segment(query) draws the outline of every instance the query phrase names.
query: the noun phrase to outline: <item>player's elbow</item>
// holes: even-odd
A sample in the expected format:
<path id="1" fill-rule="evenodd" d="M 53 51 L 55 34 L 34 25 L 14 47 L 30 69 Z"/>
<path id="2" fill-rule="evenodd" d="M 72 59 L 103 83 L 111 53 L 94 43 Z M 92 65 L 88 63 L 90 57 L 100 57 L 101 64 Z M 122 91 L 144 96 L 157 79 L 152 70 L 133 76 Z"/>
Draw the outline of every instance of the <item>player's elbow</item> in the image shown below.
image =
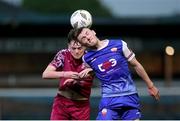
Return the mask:
<path id="1" fill-rule="evenodd" d="M 48 79 L 48 75 L 46 71 L 45 70 L 42 74 L 42 78 L 44 79 Z"/>

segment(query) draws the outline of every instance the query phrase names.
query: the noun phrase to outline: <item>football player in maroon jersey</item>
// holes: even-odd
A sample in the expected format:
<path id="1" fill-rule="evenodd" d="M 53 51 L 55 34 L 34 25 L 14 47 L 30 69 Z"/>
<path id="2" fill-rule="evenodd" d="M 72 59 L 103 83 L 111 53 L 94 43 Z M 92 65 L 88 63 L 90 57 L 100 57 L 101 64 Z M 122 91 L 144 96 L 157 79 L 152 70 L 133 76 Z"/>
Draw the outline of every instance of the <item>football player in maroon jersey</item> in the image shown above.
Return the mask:
<path id="1" fill-rule="evenodd" d="M 68 49 L 63 49 L 58 52 L 54 58 L 49 64 L 42 74 L 42 78 L 47 79 L 59 79 L 59 88 L 57 94 L 54 99 L 50 120 L 89 120 L 90 118 L 90 105 L 89 98 L 90 96 L 93 77 L 88 72 L 92 71 L 89 69 L 83 64 L 82 57 L 85 52 L 85 47 L 80 44 L 79 42 L 72 40 L 68 40 Z M 80 75 L 84 75 L 82 79 Z"/>

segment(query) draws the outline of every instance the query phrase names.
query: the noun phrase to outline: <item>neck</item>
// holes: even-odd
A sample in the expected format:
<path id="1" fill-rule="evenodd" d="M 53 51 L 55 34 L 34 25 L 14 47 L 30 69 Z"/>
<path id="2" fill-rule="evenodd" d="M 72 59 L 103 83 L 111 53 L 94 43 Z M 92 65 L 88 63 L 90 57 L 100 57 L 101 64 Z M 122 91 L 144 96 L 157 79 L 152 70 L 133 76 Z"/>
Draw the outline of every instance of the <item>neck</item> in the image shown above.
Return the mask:
<path id="1" fill-rule="evenodd" d="M 98 41 L 98 43 L 96 47 L 97 50 L 99 50 L 107 46 L 108 42 L 107 40 L 101 40 L 103 41 Z"/>
<path id="2" fill-rule="evenodd" d="M 90 50 L 99 50 L 107 46 L 107 45 L 109 41 L 105 39 L 106 40 L 98 40 L 96 46 L 89 47 Z"/>
<path id="3" fill-rule="evenodd" d="M 88 48 L 94 50 L 98 50 L 98 49 L 101 45 L 101 40 L 97 39 L 97 42 L 95 46 L 92 46 Z"/>

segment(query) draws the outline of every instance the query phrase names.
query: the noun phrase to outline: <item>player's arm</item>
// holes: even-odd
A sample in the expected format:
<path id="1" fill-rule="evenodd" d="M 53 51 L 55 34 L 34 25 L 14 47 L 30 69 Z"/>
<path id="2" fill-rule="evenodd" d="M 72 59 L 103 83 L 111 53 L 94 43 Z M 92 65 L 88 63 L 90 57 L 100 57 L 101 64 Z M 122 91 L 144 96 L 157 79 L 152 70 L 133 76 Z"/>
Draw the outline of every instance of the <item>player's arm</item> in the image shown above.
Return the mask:
<path id="1" fill-rule="evenodd" d="M 44 71 L 42 75 L 42 78 L 47 79 L 66 78 L 79 79 L 79 76 L 77 72 L 67 71 L 57 71 L 56 67 L 55 67 L 52 65 L 50 63 Z"/>
<path id="2" fill-rule="evenodd" d="M 154 96 L 156 100 L 159 100 L 160 99 L 159 92 L 159 91 L 153 83 L 146 72 L 142 65 L 137 61 L 135 57 L 130 61 L 129 60 L 130 63 L 133 67 L 137 73 L 145 82 L 148 88 L 148 90 L 151 96 L 152 94 L 153 98 Z"/>
<path id="3" fill-rule="evenodd" d="M 67 71 L 56 71 L 58 70 L 62 70 L 62 69 L 64 65 L 64 55 L 65 57 L 64 52 L 62 49 L 61 51 L 59 51 L 51 62 L 44 71 L 42 75 L 42 78 L 47 79 L 51 79 L 62 78 L 66 78 L 79 79 L 79 76 L 77 72 Z"/>
<path id="4" fill-rule="evenodd" d="M 89 77 L 94 76 L 93 70 L 91 68 L 87 68 L 85 69 L 79 73 L 80 78 L 88 78 Z"/>
<path id="5" fill-rule="evenodd" d="M 137 60 L 135 57 L 135 55 L 127 46 L 127 45 L 123 40 L 123 51 L 124 55 L 127 59 L 132 67 L 134 68 L 136 72 L 145 82 L 148 88 L 149 93 L 154 97 L 155 97 L 155 99 L 159 100 L 159 90 L 156 88 L 151 80 L 143 67 Z"/>
<path id="6" fill-rule="evenodd" d="M 55 70 L 57 69 L 52 65 L 50 63 L 44 71 L 42 75 L 42 78 L 46 79 L 50 79 L 59 78 L 63 77 L 64 73 L 63 72 L 59 72 Z"/>
<path id="7" fill-rule="evenodd" d="M 131 66 L 133 66 L 133 67 L 139 76 L 144 80 L 145 80 L 146 83 L 148 88 L 151 88 L 153 85 L 153 83 L 148 76 L 143 67 L 140 63 L 136 60 L 135 55 L 127 46 L 127 43 L 123 41 L 122 40 L 123 46 L 123 53 L 124 55 L 127 59 Z"/>

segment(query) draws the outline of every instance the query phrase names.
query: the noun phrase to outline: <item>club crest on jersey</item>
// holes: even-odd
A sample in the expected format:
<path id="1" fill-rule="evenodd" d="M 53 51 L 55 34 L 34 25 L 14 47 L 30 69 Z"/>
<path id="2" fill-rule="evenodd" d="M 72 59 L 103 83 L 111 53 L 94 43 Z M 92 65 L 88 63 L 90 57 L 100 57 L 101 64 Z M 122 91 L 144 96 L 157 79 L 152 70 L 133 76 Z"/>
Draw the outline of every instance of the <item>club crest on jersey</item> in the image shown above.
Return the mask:
<path id="1" fill-rule="evenodd" d="M 115 48 L 111 48 L 112 53 L 113 52 L 115 52 L 119 49 Z"/>
<path id="2" fill-rule="evenodd" d="M 118 62 L 114 59 L 111 59 L 98 65 L 99 70 L 102 72 L 103 72 L 110 69 L 110 68 L 115 66 L 117 63 Z"/>

